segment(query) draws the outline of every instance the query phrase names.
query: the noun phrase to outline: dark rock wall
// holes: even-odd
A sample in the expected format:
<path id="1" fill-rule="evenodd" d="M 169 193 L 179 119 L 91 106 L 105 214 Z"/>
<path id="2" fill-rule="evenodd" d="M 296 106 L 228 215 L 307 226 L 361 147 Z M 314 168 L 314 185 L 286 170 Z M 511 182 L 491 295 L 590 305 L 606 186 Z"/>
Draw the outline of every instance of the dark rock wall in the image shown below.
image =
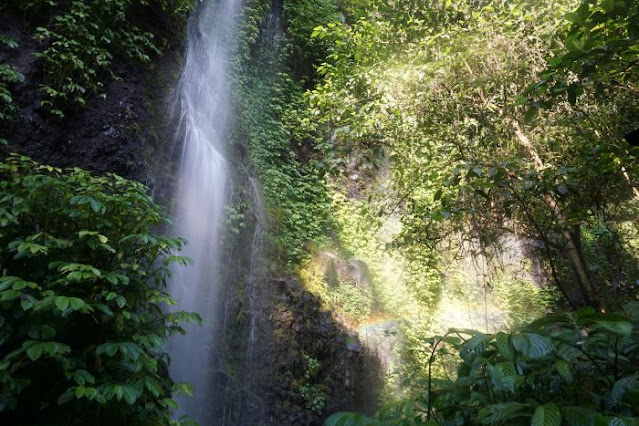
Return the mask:
<path id="1" fill-rule="evenodd" d="M 181 65 L 179 50 L 176 46 L 161 57 L 156 57 L 148 65 L 115 64 L 116 73 L 121 79 L 111 82 L 106 88 L 106 97 L 90 96 L 85 108 L 72 109 L 62 119 L 48 115 L 40 105 L 42 98 L 39 88 L 41 81 L 41 61 L 32 55 L 43 47 L 33 37 L 34 25 L 18 14 L 7 14 L 0 17 L 0 34 L 10 35 L 19 45 L 18 49 L 1 48 L 0 59 L 10 64 L 25 76 L 25 81 L 14 88 L 14 102 L 17 107 L 17 117 L 13 123 L 0 126 L 0 137 L 8 140 L 9 144 L 3 150 L 18 152 L 31 157 L 38 161 L 61 167 L 79 166 L 98 173 L 113 172 L 125 177 L 140 180 L 152 186 L 155 180 L 154 175 L 162 173 L 154 156 L 161 156 L 171 139 L 166 122 L 168 104 L 180 73 Z"/>
<path id="2" fill-rule="evenodd" d="M 253 296 L 259 296 L 259 304 L 246 313 L 247 305 L 242 296 L 229 298 L 233 302 L 226 307 L 225 314 L 234 324 L 224 330 L 217 346 L 224 352 L 218 353 L 220 367 L 216 387 L 220 392 L 212 397 L 212 403 L 216 405 L 221 425 L 255 425 L 264 424 L 287 425 L 321 425 L 327 416 L 338 411 L 357 411 L 371 414 L 375 411 L 377 399 L 382 382 L 380 363 L 376 356 L 368 352 L 327 312 L 320 310 L 320 301 L 291 277 L 263 278 L 257 281 Z M 317 361 L 319 368 L 309 375 L 308 358 Z M 304 397 L 303 386 L 314 388 L 315 397 Z M 252 319 L 256 320 L 254 330 L 250 324 Z"/>
<path id="3" fill-rule="evenodd" d="M 380 367 L 379 362 L 374 355 L 369 353 L 346 332 L 341 325 L 334 320 L 329 312 L 320 311 L 320 301 L 311 293 L 303 289 L 297 281 L 290 279 L 278 279 L 270 282 L 270 291 L 279 302 L 273 306 L 269 313 L 270 324 L 274 329 L 274 341 L 275 349 L 272 361 L 276 363 L 277 376 L 269 388 L 267 394 L 275 404 L 269 414 L 279 424 L 320 424 L 327 415 L 342 410 L 347 410 L 371 413 L 374 409 L 377 395 L 381 386 Z M 299 386 L 308 382 L 325 392 L 326 402 L 322 410 L 313 410 L 313 403 L 300 395 Z M 304 357 L 299 355 L 305 355 L 316 359 L 319 364 L 319 371 L 312 377 L 307 379 L 304 375 L 307 368 Z"/>

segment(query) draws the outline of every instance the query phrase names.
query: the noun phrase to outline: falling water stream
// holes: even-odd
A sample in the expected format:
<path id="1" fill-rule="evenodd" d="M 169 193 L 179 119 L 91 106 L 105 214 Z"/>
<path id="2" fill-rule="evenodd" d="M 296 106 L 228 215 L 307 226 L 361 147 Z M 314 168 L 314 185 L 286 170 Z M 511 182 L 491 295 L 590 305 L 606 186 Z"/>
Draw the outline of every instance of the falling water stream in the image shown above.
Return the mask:
<path id="1" fill-rule="evenodd" d="M 179 114 L 178 144 L 182 146 L 176 201 L 175 233 L 187 239 L 189 243 L 181 254 L 194 259 L 194 265 L 185 268 L 179 267 L 174 270 L 171 291 L 178 303 L 177 309 L 198 312 L 204 318 L 202 327 L 188 327 L 188 335 L 175 337 L 170 341 L 171 371 L 174 380 L 188 382 L 194 385 L 194 398 L 181 398 L 179 414 L 187 414 L 204 426 L 216 424 L 209 409 L 214 392 L 212 388 L 214 369 L 212 364 L 217 310 L 219 306 L 220 269 L 219 260 L 220 231 L 228 190 L 228 166 L 224 156 L 229 124 L 230 100 L 228 74 L 229 49 L 241 0 L 205 0 L 190 23 L 186 61 L 178 92 L 177 107 Z"/>

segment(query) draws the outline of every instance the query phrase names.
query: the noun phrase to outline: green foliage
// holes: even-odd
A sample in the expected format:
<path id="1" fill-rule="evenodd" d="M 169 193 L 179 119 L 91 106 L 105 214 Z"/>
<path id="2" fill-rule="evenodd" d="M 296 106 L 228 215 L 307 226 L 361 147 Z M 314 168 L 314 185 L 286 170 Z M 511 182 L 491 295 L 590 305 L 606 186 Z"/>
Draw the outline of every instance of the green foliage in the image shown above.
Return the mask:
<path id="1" fill-rule="evenodd" d="M 299 386 L 300 392 L 306 401 L 311 411 L 317 414 L 321 413 L 324 409 L 326 404 L 326 393 L 324 387 L 321 385 L 314 383 L 321 367 L 318 360 L 307 355 L 308 354 L 303 354 L 303 359 L 305 363 L 302 383 Z"/>
<path id="2" fill-rule="evenodd" d="M 451 329 L 447 334 L 431 339 L 431 362 L 456 350 L 461 360 L 457 367 L 457 378 L 453 381 L 430 378 L 421 398 L 403 402 L 405 410 L 381 411 L 378 421 L 356 422 L 348 413 L 334 417 L 353 422 L 343 424 L 431 424 L 454 425 L 502 424 L 515 425 L 600 425 L 614 424 L 633 425 L 639 423 L 639 379 L 635 366 L 639 358 L 639 304 L 634 302 L 625 306 L 625 312 L 603 314 L 588 308 L 571 313 L 565 312 L 549 315 L 512 333 L 483 334 L 468 330 Z"/>
<path id="3" fill-rule="evenodd" d="M 627 313 L 601 314 L 591 309 L 585 309 L 572 313 L 560 313 L 547 316 L 513 333 L 498 333 L 494 335 L 475 334 L 457 345 L 462 361 L 458 369 L 458 376 L 454 387 L 435 389 L 432 394 L 433 417 L 441 422 L 462 418 L 472 424 L 560 424 L 563 417 L 569 425 L 576 422 L 570 419 L 579 413 L 590 418 L 592 422 L 605 418 L 608 423 L 613 417 L 629 419 L 624 424 L 634 424 L 632 418 L 638 416 L 637 408 L 634 364 L 638 356 L 637 345 L 639 337 L 637 307 L 635 303 L 627 306 Z M 452 329 L 452 335 L 460 332 Z"/>
<path id="4" fill-rule="evenodd" d="M 363 287 L 355 283 L 345 282 L 340 280 L 338 286 L 330 291 L 329 301 L 341 311 L 349 317 L 357 320 L 361 320 L 368 317 L 372 311 L 373 300 L 370 288 Z"/>
<path id="5" fill-rule="evenodd" d="M 587 91 L 594 91 L 607 96 L 606 90 L 615 87 L 622 88 L 628 84 L 636 86 L 639 77 L 637 56 L 639 55 L 639 5 L 633 0 L 584 0 L 576 9 L 565 16 L 570 24 L 568 30 L 562 37 L 562 46 L 549 61 L 549 68 L 540 74 L 542 80 L 529 88 L 531 92 L 548 95 L 555 98 L 564 97 L 572 104 L 577 103 L 577 99 Z M 536 107 L 544 104 L 532 104 Z"/>
<path id="6" fill-rule="evenodd" d="M 42 92 L 45 98 L 40 103 L 49 113 L 61 117 L 72 106 L 84 106 L 88 98 L 94 93 L 105 97 L 105 84 L 118 77 L 115 64 L 122 61 L 148 63 L 152 54 L 161 54 L 162 43 L 158 36 L 182 29 L 192 5 L 192 0 L 172 0 L 154 1 L 153 7 L 148 0 L 123 0 L 59 1 L 40 0 L 16 4 L 28 14 L 53 14 L 47 25 L 36 28 L 35 37 L 46 47 L 41 51 L 34 54 L 42 60 L 43 74 Z M 158 26 L 154 19 L 164 23 Z"/>
<path id="7" fill-rule="evenodd" d="M 631 219 L 628 223 L 612 224 L 608 221 L 598 220 L 591 220 L 583 226 L 582 242 L 585 258 L 591 268 L 591 273 L 598 282 L 606 283 L 606 287 L 612 290 L 619 298 L 620 303 L 626 299 L 632 298 L 636 288 L 639 275 L 639 266 L 637 262 L 637 251 L 632 247 L 639 243 L 634 224 Z M 620 206 L 620 208 L 627 211 L 632 215 L 636 214 L 631 206 Z"/>
<path id="8" fill-rule="evenodd" d="M 10 89 L 13 84 L 24 82 L 24 76 L 7 63 L 0 63 L 0 123 L 9 122 L 13 119 L 15 111 L 15 107 L 12 95 Z M 13 39 L 7 36 L 0 35 L 0 48 L 9 49 L 17 49 L 18 45 Z"/>
<path id="9" fill-rule="evenodd" d="M 532 321 L 542 316 L 551 308 L 555 305 L 556 301 L 560 299 L 561 295 L 553 288 L 538 289 L 533 282 L 523 279 L 517 279 L 509 280 L 506 276 L 504 279 L 491 284 L 491 290 L 497 302 L 508 315 L 509 325 L 515 327 Z"/>
<path id="10" fill-rule="evenodd" d="M 280 265 L 290 268 L 297 266 L 307 255 L 307 245 L 321 240 L 330 220 L 329 205 L 323 173 L 315 164 L 302 162 L 295 151 L 297 138 L 312 137 L 312 134 L 305 134 L 297 124 L 307 122 L 301 103 L 302 91 L 299 83 L 293 80 L 287 61 L 285 45 L 279 34 L 272 34 L 276 29 L 267 27 L 260 29 L 260 22 L 270 22 L 266 18 L 267 7 L 271 3 L 255 1 L 248 5 L 244 12 L 246 21 L 241 30 L 234 63 L 233 82 L 235 97 L 238 102 L 238 126 L 233 138 L 235 142 L 248 150 L 252 164 L 261 182 L 269 223 L 270 241 L 275 251 L 274 257 Z"/>
<path id="11" fill-rule="evenodd" d="M 142 31 L 127 21 L 126 14 L 130 2 L 106 2 L 96 1 L 87 3 L 74 0 L 70 5 L 68 11 L 55 16 L 50 27 L 39 27 L 36 32 L 36 37 L 47 44 L 47 48 L 36 55 L 44 60 L 45 82 L 41 88 L 47 98 L 40 103 L 49 109 L 52 114 L 63 116 L 62 107 L 67 103 L 73 103 L 85 106 L 87 95 L 103 92 L 105 79 L 114 79 L 115 74 L 112 68 L 114 55 L 145 62 L 149 61 L 149 53 L 159 53 L 152 40 L 154 35 Z M 92 17 L 98 17 L 98 22 L 88 21 Z"/>
<path id="12" fill-rule="evenodd" d="M 328 418 L 325 422 L 325 426 L 363 426 L 378 425 L 381 423 L 376 420 L 358 413 L 335 413 Z"/>
<path id="13" fill-rule="evenodd" d="M 310 37 L 314 29 L 321 24 L 337 20 L 341 17 L 336 8 L 333 0 L 296 0 L 283 2 L 283 16 L 287 23 L 288 46 L 287 47 L 295 76 L 299 79 L 313 79 L 315 73 L 313 67 L 320 65 L 328 53 L 328 44 L 317 38 Z"/>
<path id="14" fill-rule="evenodd" d="M 392 245 L 415 265 L 438 266 L 438 251 L 458 252 L 470 245 L 497 251 L 508 234 L 538 242 L 531 255 L 541 259 L 543 270 L 571 304 L 579 306 L 586 304 L 603 305 L 596 292 L 608 292 L 603 286 L 609 276 L 593 285 L 580 243 L 582 222 L 605 216 L 608 227 L 616 228 L 629 219 L 609 213 L 631 198 L 638 164 L 619 138 L 620 129 L 630 128 L 639 110 L 631 79 L 619 79 L 620 86 L 603 99 L 592 92 L 581 95 L 582 111 L 555 103 L 538 116 L 531 116 L 522 94 L 552 60 L 554 44 L 570 26 L 560 15 L 573 7 L 571 2 L 534 3 L 523 1 L 454 2 L 434 3 L 419 11 L 413 2 L 398 2 L 400 20 L 393 12 L 380 6 L 366 17 L 348 25 L 336 23 L 315 28 L 314 37 L 333 41 L 332 52 L 319 70 L 325 78 L 306 96 L 313 114 L 331 130 L 321 145 L 327 161 L 341 171 L 349 158 L 366 156 L 374 164 L 381 164 L 373 159 L 386 156 L 390 164 L 388 200 L 380 215 L 400 215 L 403 228 Z M 611 38 L 616 24 L 605 18 L 603 27 L 611 26 Z M 607 35 L 607 30 L 593 25 L 592 31 Z M 404 9 L 412 19 L 402 19 Z M 625 18 L 619 25 L 629 25 Z"/>
<path id="15" fill-rule="evenodd" d="M 0 418 L 12 424 L 130 424 L 149 425 L 168 424 L 176 404 L 171 394 L 190 392 L 189 386 L 174 383 L 167 375 L 168 356 L 165 352 L 167 335 L 175 332 L 184 333 L 181 324 L 186 321 L 199 321 L 199 315 L 182 312 L 167 313 L 164 306 L 173 304 L 166 287 L 171 263 L 187 264 L 190 260 L 171 254 L 183 245 L 183 240 L 154 234 L 152 230 L 168 222 L 163 210 L 152 202 L 143 185 L 112 175 L 97 178 L 80 169 L 63 170 L 37 164 L 26 157 L 10 156 L 0 167 L 0 266 L 0 307 L 4 315 L 0 319 Z"/>
<path id="16" fill-rule="evenodd" d="M 240 200 L 237 203 L 228 205 L 225 206 L 225 216 L 224 220 L 226 229 L 230 230 L 231 233 L 235 234 L 239 234 L 241 229 L 245 226 L 244 219 L 245 221 L 245 216 L 242 212 L 246 207 L 244 202 Z"/>
<path id="17" fill-rule="evenodd" d="M 351 327 L 360 326 L 367 323 L 377 314 L 399 318 L 413 317 L 415 310 L 425 307 L 419 305 L 407 287 L 402 275 L 401 259 L 396 258 L 383 251 L 384 238 L 381 234 L 386 231 L 376 217 L 372 217 L 365 202 L 346 198 L 337 183 L 328 187 L 332 197 L 331 223 L 334 234 L 332 241 L 326 241 L 311 259 L 303 263 L 297 273 L 306 288 L 321 299 L 325 308 L 337 314 L 339 318 Z"/>

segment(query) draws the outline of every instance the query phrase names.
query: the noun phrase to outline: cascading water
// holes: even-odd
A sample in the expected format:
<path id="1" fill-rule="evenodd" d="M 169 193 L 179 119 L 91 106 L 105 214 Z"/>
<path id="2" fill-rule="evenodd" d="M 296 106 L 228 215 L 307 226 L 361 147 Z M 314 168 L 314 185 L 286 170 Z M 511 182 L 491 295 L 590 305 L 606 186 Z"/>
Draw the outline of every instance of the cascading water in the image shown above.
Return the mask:
<path id="1" fill-rule="evenodd" d="M 179 184 L 176 197 L 176 218 L 175 233 L 187 239 L 189 243 L 181 253 L 194 259 L 194 265 L 185 268 L 177 267 L 173 274 L 171 291 L 178 304 L 177 309 L 197 312 L 203 317 L 203 326 L 188 327 L 188 335 L 173 337 L 169 343 L 172 361 L 170 367 L 173 380 L 188 382 L 194 385 L 194 397 L 180 399 L 180 414 L 187 414 L 204 426 L 217 423 L 210 413 L 211 399 L 216 398 L 212 389 L 214 341 L 221 275 L 219 261 L 220 231 L 228 187 L 227 165 L 223 154 L 228 132 L 230 98 L 227 74 L 230 41 L 233 37 L 235 23 L 241 0 L 209 0 L 202 4 L 198 12 L 192 19 L 188 36 L 188 48 L 185 67 L 179 86 L 177 107 L 179 114 L 178 143 L 182 142 L 182 152 L 178 175 Z"/>

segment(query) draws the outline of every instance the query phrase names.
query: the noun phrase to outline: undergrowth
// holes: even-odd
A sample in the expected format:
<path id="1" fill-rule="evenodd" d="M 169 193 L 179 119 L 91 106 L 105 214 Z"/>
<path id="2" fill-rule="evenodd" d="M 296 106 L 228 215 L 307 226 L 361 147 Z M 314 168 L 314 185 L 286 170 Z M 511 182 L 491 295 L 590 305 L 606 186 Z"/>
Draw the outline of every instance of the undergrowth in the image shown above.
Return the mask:
<path id="1" fill-rule="evenodd" d="M 167 39 L 181 33 L 186 23 L 187 15 L 195 3 L 191 0 L 166 0 L 150 2 L 146 0 L 92 0 L 88 1 L 50 0 L 32 0 L 24 1 L 12 0 L 9 5 L 23 13 L 26 18 L 48 16 L 47 20 L 35 29 L 34 36 L 43 48 L 33 54 L 41 60 L 41 107 L 49 114 L 60 117 L 75 107 L 83 107 L 92 95 L 105 96 L 105 87 L 110 81 L 119 78 L 117 65 L 125 62 L 138 63 L 148 63 L 153 55 L 159 55 L 167 45 Z"/>

